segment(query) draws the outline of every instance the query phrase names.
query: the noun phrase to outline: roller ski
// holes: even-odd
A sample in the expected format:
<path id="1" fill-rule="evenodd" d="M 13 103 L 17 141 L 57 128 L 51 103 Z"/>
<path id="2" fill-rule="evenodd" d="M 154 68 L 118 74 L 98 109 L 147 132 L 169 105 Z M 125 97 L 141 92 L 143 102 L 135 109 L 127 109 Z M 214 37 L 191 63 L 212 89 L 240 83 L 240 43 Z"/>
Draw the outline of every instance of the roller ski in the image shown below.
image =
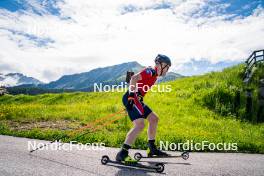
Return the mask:
<path id="1" fill-rule="evenodd" d="M 143 156 L 141 153 L 137 152 L 139 153 L 135 153 L 134 158 L 135 160 L 139 161 L 143 158 L 181 158 L 185 160 L 187 160 L 189 158 L 189 154 L 188 152 L 184 152 L 180 155 L 169 155 L 171 154 L 163 155 L 151 155 Z"/>
<path id="2" fill-rule="evenodd" d="M 147 150 L 147 156 L 144 156 L 140 153 L 139 152 L 135 153 L 134 158 L 136 161 L 140 161 L 143 158 L 181 158 L 185 160 L 187 160 L 189 158 L 189 154 L 188 152 L 184 152 L 180 155 L 171 155 L 156 148 L 155 144 L 153 143 L 151 144 L 150 142 L 149 147 Z"/>
<path id="3" fill-rule="evenodd" d="M 149 170 L 153 170 L 157 172 L 158 173 L 162 173 L 164 170 L 165 169 L 165 165 L 162 163 L 155 163 L 157 164 L 150 166 L 152 165 L 144 165 L 139 163 L 139 161 L 133 159 L 129 156 L 125 157 L 124 160 L 118 161 L 110 160 L 110 159 L 107 155 L 103 155 L 105 156 L 102 156 L 101 162 L 104 166 L 105 165 L 109 163 L 111 163 L 113 164 L 127 166 L 136 168 L 140 168 Z"/>

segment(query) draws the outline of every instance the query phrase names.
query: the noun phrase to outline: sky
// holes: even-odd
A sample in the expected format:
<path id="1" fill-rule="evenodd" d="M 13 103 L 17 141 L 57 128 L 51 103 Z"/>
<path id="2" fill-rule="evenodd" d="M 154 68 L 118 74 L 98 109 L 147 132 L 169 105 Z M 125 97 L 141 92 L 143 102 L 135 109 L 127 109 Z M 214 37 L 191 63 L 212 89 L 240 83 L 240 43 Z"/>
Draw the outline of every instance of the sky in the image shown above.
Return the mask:
<path id="1" fill-rule="evenodd" d="M 87 1 L 81 0 L 0 0 L 0 73 L 18 72 L 38 79 L 44 82 L 55 81 L 63 75 L 85 72 L 95 68 L 118 64 L 131 61 L 136 61 L 145 66 L 153 65 L 155 56 L 160 53 L 169 56 L 172 60 L 172 66 L 171 71 L 188 75 L 202 74 L 208 67 L 210 71 L 221 68 L 221 65 L 230 65 L 242 62 L 255 50 L 264 49 L 264 0 L 176 0 L 91 0 Z"/>

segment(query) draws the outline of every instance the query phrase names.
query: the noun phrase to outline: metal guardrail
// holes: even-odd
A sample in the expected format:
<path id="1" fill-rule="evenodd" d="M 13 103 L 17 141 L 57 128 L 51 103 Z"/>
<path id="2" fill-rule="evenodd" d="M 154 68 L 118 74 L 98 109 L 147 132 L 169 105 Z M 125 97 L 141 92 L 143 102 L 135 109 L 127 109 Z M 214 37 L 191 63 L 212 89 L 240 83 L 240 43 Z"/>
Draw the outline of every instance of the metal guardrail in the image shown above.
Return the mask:
<path id="1" fill-rule="evenodd" d="M 246 69 L 244 79 L 245 82 L 248 82 L 250 79 L 252 71 L 252 68 L 258 64 L 258 63 L 263 62 L 264 62 L 264 49 L 262 50 L 257 50 L 253 52 L 252 53 L 248 58 L 245 63 L 246 63 Z"/>

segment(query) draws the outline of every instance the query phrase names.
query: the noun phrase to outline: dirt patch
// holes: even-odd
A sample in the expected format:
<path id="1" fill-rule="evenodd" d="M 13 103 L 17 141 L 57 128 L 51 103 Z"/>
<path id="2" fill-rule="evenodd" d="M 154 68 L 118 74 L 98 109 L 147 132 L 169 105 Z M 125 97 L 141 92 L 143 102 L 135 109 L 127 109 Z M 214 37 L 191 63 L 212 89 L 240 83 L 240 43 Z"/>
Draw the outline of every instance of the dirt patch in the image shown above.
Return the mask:
<path id="1" fill-rule="evenodd" d="M 48 121 L 39 121 L 35 122 L 25 121 L 21 122 L 13 121 L 6 120 L 8 121 L 1 121 L 1 123 L 3 123 L 7 125 L 10 129 L 10 130 L 14 130 L 25 131 L 30 130 L 36 128 L 45 129 L 49 129 L 66 130 L 73 130 L 78 128 L 81 126 L 79 122 L 76 122 L 64 120 Z"/>

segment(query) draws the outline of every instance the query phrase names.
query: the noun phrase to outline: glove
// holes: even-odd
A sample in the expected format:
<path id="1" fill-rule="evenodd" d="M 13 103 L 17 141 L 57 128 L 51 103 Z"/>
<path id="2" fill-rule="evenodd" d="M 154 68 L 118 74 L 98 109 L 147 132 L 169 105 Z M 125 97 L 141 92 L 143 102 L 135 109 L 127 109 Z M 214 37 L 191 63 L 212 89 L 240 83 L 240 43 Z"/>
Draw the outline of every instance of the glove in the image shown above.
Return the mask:
<path id="1" fill-rule="evenodd" d="M 143 103 L 143 96 L 139 95 L 138 94 L 138 98 L 141 103 Z"/>
<path id="2" fill-rule="evenodd" d="M 127 107 L 129 110 L 132 110 L 134 104 L 135 94 L 134 92 L 130 92 L 128 96 L 128 100 Z"/>

